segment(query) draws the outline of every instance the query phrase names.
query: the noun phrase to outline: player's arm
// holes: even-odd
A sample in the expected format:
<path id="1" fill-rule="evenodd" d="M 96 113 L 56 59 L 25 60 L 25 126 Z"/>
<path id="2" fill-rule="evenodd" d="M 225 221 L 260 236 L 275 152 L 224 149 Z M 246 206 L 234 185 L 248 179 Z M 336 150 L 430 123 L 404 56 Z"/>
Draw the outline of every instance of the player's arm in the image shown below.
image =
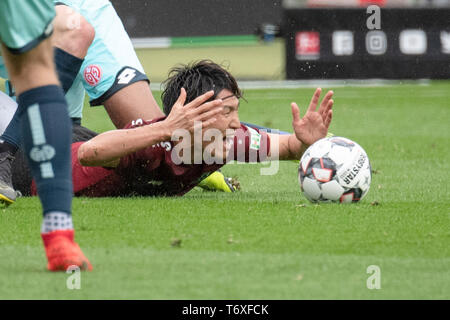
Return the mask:
<path id="1" fill-rule="evenodd" d="M 137 151 L 161 142 L 170 140 L 174 131 L 178 129 L 193 131 L 195 121 L 202 121 L 205 127 L 217 120 L 213 117 L 218 113 L 222 111 L 222 100 L 219 99 L 207 102 L 213 95 L 214 91 L 210 91 L 200 96 L 185 106 L 186 92 L 183 88 L 181 93 L 170 114 L 165 120 L 144 126 L 130 129 L 112 130 L 101 134 L 81 145 L 78 151 L 78 158 L 81 164 L 85 166 L 101 166 L 116 167 L 120 162 L 121 158 Z"/>
<path id="2" fill-rule="evenodd" d="M 325 137 L 332 119 L 332 113 L 333 99 L 332 101 L 333 92 L 329 91 L 325 96 L 318 110 L 316 111 L 321 92 L 321 88 L 317 88 L 312 98 L 306 113 L 303 118 L 300 118 L 300 113 L 298 105 L 294 102 L 290 104 L 293 117 L 293 124 L 294 133 L 289 135 L 279 135 L 269 134 L 271 142 L 269 157 L 272 159 L 287 160 L 298 160 L 306 149 L 317 140 Z"/>
<path id="3" fill-rule="evenodd" d="M 170 135 L 169 131 L 163 122 L 159 122 L 141 127 L 131 129 L 113 130 L 105 132 L 82 144 L 78 150 L 78 158 L 81 164 L 85 166 L 97 166 L 114 167 L 118 166 L 120 162 L 120 158 L 154 144 L 170 139 Z"/>

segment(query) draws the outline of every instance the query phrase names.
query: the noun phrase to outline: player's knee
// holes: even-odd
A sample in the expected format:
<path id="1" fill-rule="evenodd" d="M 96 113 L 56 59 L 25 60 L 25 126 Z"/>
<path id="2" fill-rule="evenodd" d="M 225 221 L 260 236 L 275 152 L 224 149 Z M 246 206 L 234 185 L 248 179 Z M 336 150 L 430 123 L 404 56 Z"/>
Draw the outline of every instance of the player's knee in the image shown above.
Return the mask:
<path id="1" fill-rule="evenodd" d="M 84 58 L 90 45 L 92 44 L 95 36 L 95 30 L 91 24 L 81 15 L 77 12 L 66 6 L 57 6 L 56 9 L 57 15 L 54 24 L 55 28 L 54 41 L 55 46 L 77 57 Z"/>
<path id="2" fill-rule="evenodd" d="M 76 36 L 77 44 L 87 52 L 88 49 L 94 40 L 95 36 L 95 30 L 91 24 L 83 18 L 82 19 L 80 24 L 80 28 Z"/>

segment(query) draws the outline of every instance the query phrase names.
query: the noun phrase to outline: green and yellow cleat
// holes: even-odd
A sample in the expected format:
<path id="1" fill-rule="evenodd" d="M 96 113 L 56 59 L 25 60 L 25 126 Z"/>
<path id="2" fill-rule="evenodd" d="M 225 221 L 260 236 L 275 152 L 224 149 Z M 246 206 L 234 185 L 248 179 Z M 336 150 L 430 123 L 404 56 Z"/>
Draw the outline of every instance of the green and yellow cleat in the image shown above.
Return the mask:
<path id="1" fill-rule="evenodd" d="M 199 183 L 198 186 L 205 190 L 211 191 L 234 192 L 240 189 L 240 183 L 236 179 L 224 176 L 222 172 L 219 170 L 213 173 Z"/>
<path id="2" fill-rule="evenodd" d="M 14 203 L 16 199 L 17 195 L 17 193 L 15 190 L 8 186 L 0 182 L 0 203 L 5 205 L 6 207 Z"/>

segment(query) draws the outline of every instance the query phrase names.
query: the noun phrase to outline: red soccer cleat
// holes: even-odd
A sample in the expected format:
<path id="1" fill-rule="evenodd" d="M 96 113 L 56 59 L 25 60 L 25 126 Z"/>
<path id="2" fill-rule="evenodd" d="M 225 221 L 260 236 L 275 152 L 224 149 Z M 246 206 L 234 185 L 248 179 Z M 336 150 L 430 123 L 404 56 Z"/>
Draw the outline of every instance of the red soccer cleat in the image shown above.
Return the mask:
<path id="1" fill-rule="evenodd" d="M 40 234 L 43 240 L 47 258 L 48 260 L 47 269 L 51 271 L 65 271 L 72 266 L 77 266 L 82 270 L 86 270 L 90 271 L 93 269 L 88 259 L 84 255 L 77 243 L 74 240 L 74 230 L 57 230 L 44 234 Z"/>

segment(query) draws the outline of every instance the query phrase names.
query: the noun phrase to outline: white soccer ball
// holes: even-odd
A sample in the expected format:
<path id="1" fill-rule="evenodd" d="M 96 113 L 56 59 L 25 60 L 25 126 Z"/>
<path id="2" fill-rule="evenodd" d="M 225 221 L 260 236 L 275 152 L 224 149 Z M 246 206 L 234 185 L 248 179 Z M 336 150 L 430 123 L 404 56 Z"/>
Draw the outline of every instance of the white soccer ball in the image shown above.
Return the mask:
<path id="1" fill-rule="evenodd" d="M 306 150 L 300 161 L 298 178 L 302 190 L 306 198 L 312 202 L 324 202 L 328 201 L 346 203 L 357 202 L 364 198 L 369 191 L 371 180 L 371 167 L 369 159 L 363 148 L 355 142 L 349 139 L 342 137 L 328 137 L 317 141 Z"/>

